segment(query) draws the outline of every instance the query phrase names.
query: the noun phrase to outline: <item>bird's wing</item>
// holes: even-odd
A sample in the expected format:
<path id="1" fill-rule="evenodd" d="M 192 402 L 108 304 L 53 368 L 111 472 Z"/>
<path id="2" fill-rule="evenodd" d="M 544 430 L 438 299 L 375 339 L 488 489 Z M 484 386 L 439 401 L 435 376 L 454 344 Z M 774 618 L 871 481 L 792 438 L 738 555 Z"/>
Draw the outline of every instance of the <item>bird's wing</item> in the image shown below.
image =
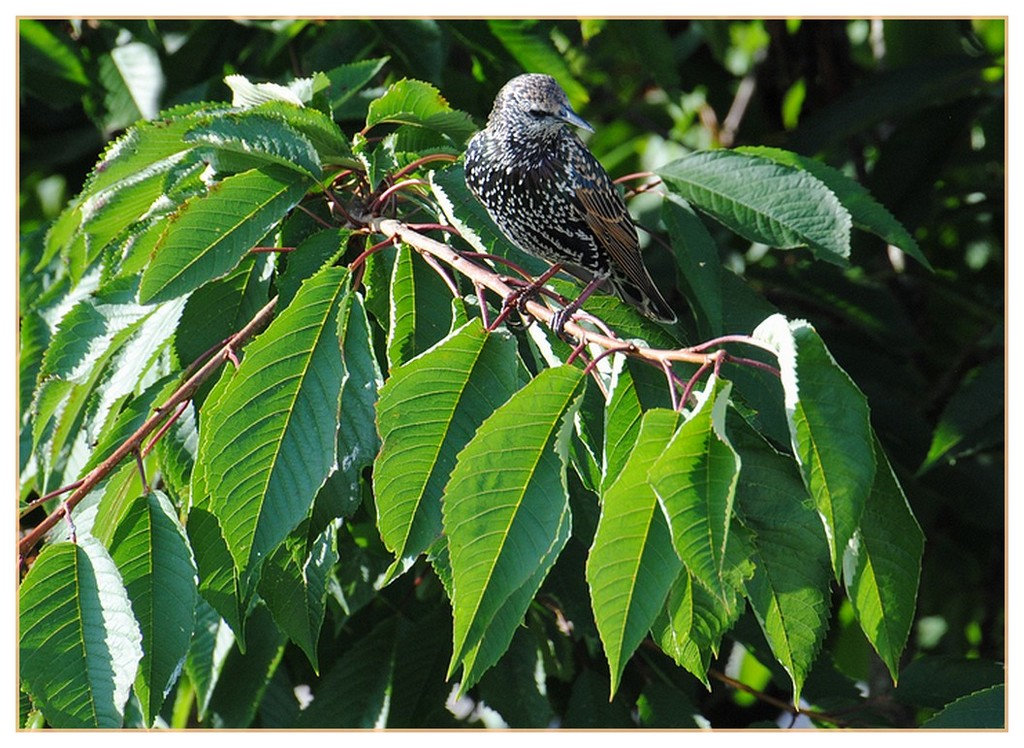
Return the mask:
<path id="1" fill-rule="evenodd" d="M 622 274 L 641 287 L 647 288 L 648 275 L 643 265 L 635 227 L 624 203 L 615 186 L 601 165 L 580 142 L 580 148 L 575 150 L 572 166 L 574 173 L 575 193 L 582 212 L 582 217 L 602 248 L 606 251 Z"/>

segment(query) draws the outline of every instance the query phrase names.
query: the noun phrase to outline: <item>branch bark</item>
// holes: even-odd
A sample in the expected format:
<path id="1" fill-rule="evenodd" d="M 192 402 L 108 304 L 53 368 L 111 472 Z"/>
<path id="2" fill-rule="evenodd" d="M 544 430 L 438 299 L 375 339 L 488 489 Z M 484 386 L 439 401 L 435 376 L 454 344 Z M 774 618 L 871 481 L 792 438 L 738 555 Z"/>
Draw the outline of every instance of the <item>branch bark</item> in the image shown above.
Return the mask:
<path id="1" fill-rule="evenodd" d="M 478 285 L 488 288 L 504 298 L 513 292 L 513 288 L 504 282 L 499 275 L 463 257 L 450 247 L 418 232 L 398 220 L 368 216 L 365 223 L 375 232 L 390 238 L 396 238 L 422 253 L 428 254 L 442 261 Z M 588 330 L 570 319 L 564 326 L 564 331 L 582 344 L 595 344 L 603 348 L 622 349 L 623 353 L 658 363 L 684 362 L 700 365 L 713 362 L 721 354 L 700 352 L 689 349 L 659 349 L 633 345 L 625 349 L 626 341 Z M 554 312 L 545 305 L 529 299 L 525 304 L 526 311 L 535 318 L 550 326 Z"/>

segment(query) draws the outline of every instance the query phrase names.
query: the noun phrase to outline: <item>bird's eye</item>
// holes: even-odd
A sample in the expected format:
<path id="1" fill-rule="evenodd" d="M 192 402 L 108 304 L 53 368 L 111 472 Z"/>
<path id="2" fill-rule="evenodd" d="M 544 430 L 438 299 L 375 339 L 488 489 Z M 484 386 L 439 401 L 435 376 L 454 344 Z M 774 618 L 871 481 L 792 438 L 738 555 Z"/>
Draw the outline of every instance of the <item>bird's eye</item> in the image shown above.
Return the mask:
<path id="1" fill-rule="evenodd" d="M 548 116 L 548 112 L 538 109 L 531 109 L 526 111 L 532 118 L 539 119 Z"/>

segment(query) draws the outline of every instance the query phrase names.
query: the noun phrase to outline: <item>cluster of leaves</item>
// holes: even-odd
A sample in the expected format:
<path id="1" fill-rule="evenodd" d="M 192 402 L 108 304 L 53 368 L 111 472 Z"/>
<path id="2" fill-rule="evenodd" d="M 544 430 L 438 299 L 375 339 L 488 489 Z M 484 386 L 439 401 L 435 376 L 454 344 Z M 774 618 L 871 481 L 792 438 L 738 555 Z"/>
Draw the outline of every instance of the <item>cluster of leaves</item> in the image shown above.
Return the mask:
<path id="1" fill-rule="evenodd" d="M 465 187 L 457 157 L 477 125 L 424 81 L 403 78 L 374 89 L 392 63 L 363 55 L 357 61 L 276 85 L 229 75 L 232 103 L 183 103 L 135 125 L 107 147 L 74 200 L 23 243 L 23 289 L 37 290 L 22 308 L 22 501 L 51 492 L 93 469 L 182 384 L 182 373 L 273 302 L 275 318 L 212 383 L 200 389 L 167 430 L 88 493 L 32 560 L 19 594 L 24 717 L 58 727 L 143 725 L 410 726 L 456 724 L 457 697 L 469 693 L 511 725 L 609 726 L 631 724 L 690 726 L 730 650 L 768 667 L 790 701 L 813 704 L 819 723 L 844 723 L 826 712 L 868 705 L 838 662 L 841 646 L 820 654 L 831 624 L 844 616 L 883 663 L 903 704 L 940 712 L 933 725 L 989 724 L 1001 719 L 1001 669 L 976 666 L 966 684 L 923 698 L 939 663 L 929 659 L 900 667 L 915 613 L 924 539 L 861 393 L 810 323 L 788 319 L 721 264 L 720 228 L 749 245 L 810 249 L 809 256 L 850 273 L 854 226 L 930 266 L 914 237 L 858 183 L 816 160 L 775 148 L 699 151 L 660 164 L 655 222 L 669 235 L 680 303 L 693 314 L 673 330 L 653 325 L 613 298 L 597 296 L 586 307 L 623 337 L 670 350 L 724 333 L 747 333 L 757 356 L 781 371 L 727 364 L 705 379 L 683 411 L 672 408 L 662 371 L 634 358 L 613 355 L 586 372 L 567 343 L 533 326 L 519 334 L 484 329 L 480 303 L 499 304 L 406 246 L 381 245 L 361 223 L 368 212 L 456 228 L 453 246 L 506 257 L 534 270 L 538 263 L 508 247 Z M 567 62 L 526 22 L 492 22 L 487 28 L 521 64 L 545 65 L 577 100 L 584 94 Z M 451 24 L 474 52 L 483 25 Z M 936 464 L 960 443 L 948 436 L 928 464 Z M 36 42 L 50 29 L 30 22 L 22 35 Z M 591 38 L 606 27 L 584 24 Z"/>

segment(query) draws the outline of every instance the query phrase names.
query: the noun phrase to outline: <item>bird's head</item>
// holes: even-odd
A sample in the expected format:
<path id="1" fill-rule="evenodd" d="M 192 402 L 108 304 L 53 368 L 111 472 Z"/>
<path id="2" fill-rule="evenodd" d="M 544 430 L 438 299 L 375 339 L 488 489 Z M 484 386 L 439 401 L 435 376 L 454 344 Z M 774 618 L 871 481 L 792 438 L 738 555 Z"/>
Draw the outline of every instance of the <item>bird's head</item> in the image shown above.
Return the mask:
<path id="1" fill-rule="evenodd" d="M 497 95 L 487 125 L 510 128 L 528 137 L 545 138 L 555 134 L 566 124 L 593 132 L 593 128 L 573 110 L 564 91 L 551 76 L 539 74 L 525 74 L 516 77 L 507 82 Z"/>

